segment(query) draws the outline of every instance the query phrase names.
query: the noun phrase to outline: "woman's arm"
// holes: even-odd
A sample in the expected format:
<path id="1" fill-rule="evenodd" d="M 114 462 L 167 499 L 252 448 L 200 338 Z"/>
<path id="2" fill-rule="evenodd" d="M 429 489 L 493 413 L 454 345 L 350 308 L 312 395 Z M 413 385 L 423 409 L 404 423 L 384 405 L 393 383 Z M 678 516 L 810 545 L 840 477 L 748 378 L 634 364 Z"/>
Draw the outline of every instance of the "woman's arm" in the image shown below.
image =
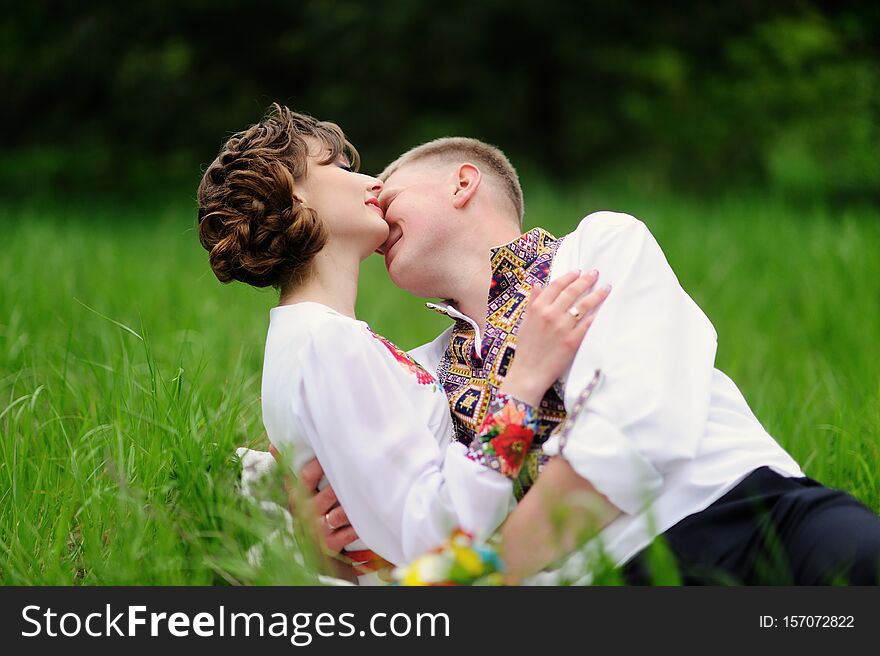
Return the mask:
<path id="1" fill-rule="evenodd" d="M 302 425 L 354 529 L 373 550 L 392 562 L 403 562 L 443 542 L 456 527 L 480 534 L 490 534 L 506 517 L 512 498 L 510 480 L 474 461 L 462 444 L 454 443 L 444 449 L 411 407 L 412 387 L 405 385 L 389 360 L 341 324 L 331 324 L 317 334 L 302 352 L 301 369 L 307 372 L 297 390 L 291 390 Z M 605 292 L 579 298 L 595 279 L 573 273 L 562 277 L 542 292 L 543 300 L 531 307 L 533 329 L 525 328 L 526 344 L 533 344 L 520 352 L 511 370 L 512 381 L 522 381 L 521 388 L 509 383 L 506 387 L 537 404 L 536 389 L 543 393 L 568 365 L 590 322 L 585 318 L 579 321 L 568 312 L 574 304 L 584 317 L 603 301 Z M 527 335 L 544 331 L 541 343 Z"/>
<path id="2" fill-rule="evenodd" d="M 339 321 L 331 321 L 321 326 L 298 352 L 297 368 L 301 373 L 280 391 L 288 400 L 299 425 L 292 428 L 307 437 L 354 530 L 373 551 L 393 563 L 401 563 L 443 541 L 459 525 L 473 531 L 490 532 L 500 524 L 510 508 L 511 488 L 510 481 L 466 458 L 462 444 L 440 445 L 440 437 L 425 422 L 425 414 L 413 404 L 413 394 L 427 392 L 394 361 L 362 327 Z M 434 392 L 445 403 L 441 389 Z"/>

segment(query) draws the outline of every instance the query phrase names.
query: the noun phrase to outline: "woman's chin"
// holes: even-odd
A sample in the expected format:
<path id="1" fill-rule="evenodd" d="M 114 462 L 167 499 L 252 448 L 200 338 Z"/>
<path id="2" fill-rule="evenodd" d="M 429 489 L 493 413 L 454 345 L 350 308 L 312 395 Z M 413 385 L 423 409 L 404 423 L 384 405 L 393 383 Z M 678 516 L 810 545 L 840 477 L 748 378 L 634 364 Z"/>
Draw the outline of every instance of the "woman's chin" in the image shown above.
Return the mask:
<path id="1" fill-rule="evenodd" d="M 390 232 L 386 223 L 383 230 L 378 230 L 371 234 L 370 245 L 371 243 L 370 253 L 378 252 L 381 247 L 385 244 L 388 239 Z"/>
<path id="2" fill-rule="evenodd" d="M 380 240 L 376 235 L 372 235 L 372 239 L 365 240 L 365 244 L 362 250 L 361 260 L 363 261 L 373 254 L 377 254 L 383 257 L 383 253 L 379 250 L 386 242 L 388 235 L 387 230 Z"/>

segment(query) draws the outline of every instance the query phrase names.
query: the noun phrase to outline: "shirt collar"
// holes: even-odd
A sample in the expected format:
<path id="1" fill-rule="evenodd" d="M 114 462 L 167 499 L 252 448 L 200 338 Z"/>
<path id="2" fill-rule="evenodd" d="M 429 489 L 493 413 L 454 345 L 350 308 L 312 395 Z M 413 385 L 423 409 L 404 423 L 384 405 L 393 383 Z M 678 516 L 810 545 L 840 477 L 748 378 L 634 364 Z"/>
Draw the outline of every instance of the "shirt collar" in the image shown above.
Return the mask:
<path id="1" fill-rule="evenodd" d="M 556 239 L 552 234 L 540 227 L 536 227 L 526 232 L 511 242 L 490 249 L 493 279 L 511 270 L 527 268 L 533 264 L 541 251 L 541 246 L 549 240 L 551 241 Z"/>
<path id="2" fill-rule="evenodd" d="M 490 249 L 490 257 L 492 269 L 492 279 L 490 283 L 489 296 L 489 302 L 499 293 L 499 284 L 505 273 L 519 269 L 529 268 L 535 261 L 542 251 L 541 246 L 547 242 L 557 240 L 552 234 L 539 226 L 526 232 L 513 241 Z M 476 324 L 472 319 L 462 314 L 448 301 L 443 300 L 439 303 L 425 303 L 427 308 L 455 319 L 464 321 L 474 327 L 478 331 Z"/>

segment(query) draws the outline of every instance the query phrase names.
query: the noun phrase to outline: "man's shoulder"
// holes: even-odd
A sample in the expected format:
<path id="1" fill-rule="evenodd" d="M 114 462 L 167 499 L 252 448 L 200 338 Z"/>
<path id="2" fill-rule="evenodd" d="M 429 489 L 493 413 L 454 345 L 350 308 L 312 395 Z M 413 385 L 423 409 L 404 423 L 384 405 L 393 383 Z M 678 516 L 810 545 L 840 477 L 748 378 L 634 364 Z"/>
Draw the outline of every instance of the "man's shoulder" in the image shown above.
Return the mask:
<path id="1" fill-rule="evenodd" d="M 566 237 L 579 236 L 585 233 L 612 233 L 624 230 L 634 232 L 648 230 L 644 223 L 633 215 L 621 212 L 603 210 L 590 213 L 582 218 L 577 227 Z"/>
<path id="2" fill-rule="evenodd" d="M 625 251 L 639 248 L 650 233 L 645 223 L 630 214 L 611 211 L 597 211 L 583 217 L 575 229 L 564 236 L 556 258 L 566 260 L 571 257 L 581 259 L 585 253 L 621 249 Z"/>

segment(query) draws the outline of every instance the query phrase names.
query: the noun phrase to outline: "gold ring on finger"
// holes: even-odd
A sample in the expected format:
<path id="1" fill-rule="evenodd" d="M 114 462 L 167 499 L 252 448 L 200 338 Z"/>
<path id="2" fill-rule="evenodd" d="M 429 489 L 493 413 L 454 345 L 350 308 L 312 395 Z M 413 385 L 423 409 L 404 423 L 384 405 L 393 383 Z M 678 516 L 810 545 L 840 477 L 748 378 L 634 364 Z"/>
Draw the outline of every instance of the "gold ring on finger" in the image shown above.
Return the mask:
<path id="1" fill-rule="evenodd" d="M 568 312 L 577 322 L 581 316 L 581 312 L 578 310 L 573 306 L 568 310 Z"/>

